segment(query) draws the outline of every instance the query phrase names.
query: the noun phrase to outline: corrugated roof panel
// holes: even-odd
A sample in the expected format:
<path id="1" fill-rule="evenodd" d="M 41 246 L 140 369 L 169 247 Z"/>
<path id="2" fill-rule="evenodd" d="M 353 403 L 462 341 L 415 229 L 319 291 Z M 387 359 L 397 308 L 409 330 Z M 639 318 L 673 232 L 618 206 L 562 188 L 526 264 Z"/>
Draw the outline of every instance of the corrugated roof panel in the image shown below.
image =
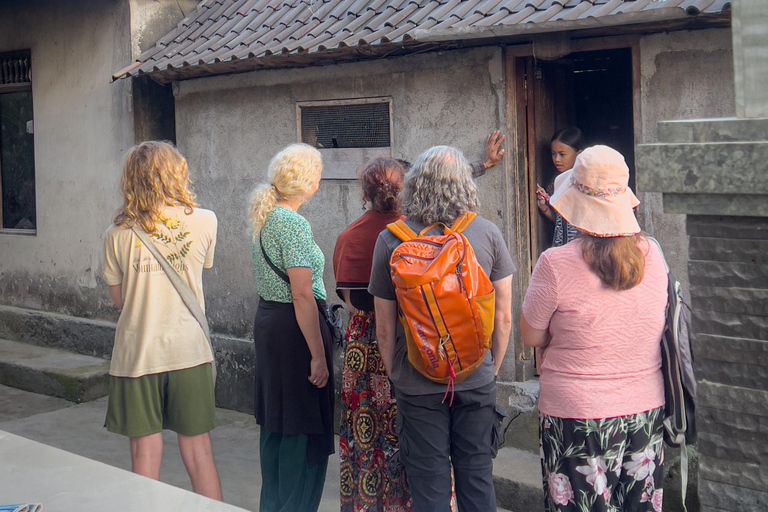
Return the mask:
<path id="1" fill-rule="evenodd" d="M 575 19 L 600 18 L 625 13 L 668 12 L 669 19 L 679 18 L 682 11 L 692 16 L 718 14 L 730 7 L 730 0 L 214 0 L 201 3 L 151 48 L 142 53 L 137 64 L 122 69 L 117 76 L 128 76 L 234 60 L 256 59 L 271 55 L 294 55 L 339 49 L 346 47 L 370 46 L 411 40 L 413 30 L 422 35 L 438 31 L 441 39 L 445 33 L 456 39 L 474 37 L 473 32 L 460 29 L 526 24 L 559 23 L 567 30 Z M 307 55 L 296 62 L 306 65 L 311 57 Z M 646 20 L 660 21 L 664 19 L 657 16 Z M 632 17 L 633 22 L 639 23 L 642 18 Z M 223 70 L 244 69 L 225 66 Z M 272 60 L 270 66 L 280 61 Z"/>

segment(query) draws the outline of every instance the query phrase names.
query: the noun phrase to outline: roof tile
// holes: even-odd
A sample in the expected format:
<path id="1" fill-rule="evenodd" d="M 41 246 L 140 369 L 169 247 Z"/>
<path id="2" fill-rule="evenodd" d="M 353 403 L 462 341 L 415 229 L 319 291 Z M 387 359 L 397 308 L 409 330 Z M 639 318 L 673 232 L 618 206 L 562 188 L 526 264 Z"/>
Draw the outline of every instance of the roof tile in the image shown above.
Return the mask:
<path id="1" fill-rule="evenodd" d="M 202 3 L 151 48 L 141 54 L 137 63 L 122 70 L 115 76 L 132 76 L 236 60 L 257 59 L 272 55 L 288 55 L 309 54 L 293 62 L 307 65 L 312 53 L 320 51 L 328 52 L 345 47 L 371 46 L 411 40 L 413 31 L 439 30 L 451 34 L 452 30 L 463 28 L 479 28 L 522 24 L 561 23 L 566 30 L 570 19 L 598 18 L 631 12 L 640 13 L 667 8 L 671 15 L 678 9 L 693 16 L 719 14 L 729 7 L 732 0 L 557 0 L 214 0 Z M 231 70 L 244 68 L 231 65 L 223 65 L 216 69 Z M 456 31 L 455 38 L 472 37 Z"/>

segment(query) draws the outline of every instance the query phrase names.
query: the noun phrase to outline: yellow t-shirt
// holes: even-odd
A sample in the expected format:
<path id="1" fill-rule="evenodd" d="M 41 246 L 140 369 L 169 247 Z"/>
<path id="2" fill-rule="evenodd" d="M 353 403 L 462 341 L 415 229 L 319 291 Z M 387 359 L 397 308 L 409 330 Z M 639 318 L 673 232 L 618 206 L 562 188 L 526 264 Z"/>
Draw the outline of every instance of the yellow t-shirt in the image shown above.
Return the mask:
<path id="1" fill-rule="evenodd" d="M 189 368 L 213 361 L 213 356 L 202 329 L 159 264 L 131 229 L 113 225 L 106 231 L 104 243 L 104 278 L 108 285 L 122 284 L 123 307 L 117 325 L 109 375 L 121 377 L 134 377 Z M 203 311 L 205 310 L 202 278 L 203 268 L 212 268 L 217 232 L 217 220 L 214 212 L 197 208 L 188 216 L 182 207 L 167 207 L 160 216 L 163 220 L 157 232 L 149 237 L 190 287 Z"/>

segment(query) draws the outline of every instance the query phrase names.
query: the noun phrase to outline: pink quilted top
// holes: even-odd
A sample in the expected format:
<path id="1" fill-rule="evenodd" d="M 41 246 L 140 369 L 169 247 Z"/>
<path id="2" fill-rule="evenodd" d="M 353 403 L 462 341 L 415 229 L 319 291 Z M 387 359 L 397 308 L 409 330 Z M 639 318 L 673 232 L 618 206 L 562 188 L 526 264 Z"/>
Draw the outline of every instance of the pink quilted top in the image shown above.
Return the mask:
<path id="1" fill-rule="evenodd" d="M 526 321 L 535 329 L 549 330 L 551 337 L 549 345 L 543 350 L 540 381 L 539 411 L 553 417 L 579 419 L 599 419 L 639 413 L 664 405 L 664 396 L 661 363 L 660 340 L 664 325 L 667 296 L 667 279 L 663 263 L 657 249 L 644 240 L 638 245 L 647 257 L 643 282 L 630 290 L 616 291 L 604 286 L 596 275 L 591 272 L 581 256 L 581 243 L 578 239 L 561 247 L 549 249 L 542 254 L 533 272 L 522 309 Z"/>

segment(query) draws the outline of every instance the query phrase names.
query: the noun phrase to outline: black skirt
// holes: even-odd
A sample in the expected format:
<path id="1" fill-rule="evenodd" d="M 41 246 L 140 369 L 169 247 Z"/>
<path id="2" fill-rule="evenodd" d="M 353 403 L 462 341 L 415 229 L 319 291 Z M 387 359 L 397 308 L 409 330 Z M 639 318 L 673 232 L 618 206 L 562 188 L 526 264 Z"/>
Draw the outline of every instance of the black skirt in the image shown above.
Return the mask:
<path id="1" fill-rule="evenodd" d="M 293 304 L 260 300 L 254 323 L 255 369 L 254 415 L 258 424 L 269 432 L 290 435 L 308 435 L 310 439 L 309 463 L 314 464 L 334 452 L 333 421 L 334 396 L 333 389 L 334 378 L 333 373 L 330 330 L 321 312 L 325 307 L 324 301 L 318 301 L 318 315 L 329 376 L 327 385 L 321 390 L 309 382 L 311 354 L 296 320 Z"/>

